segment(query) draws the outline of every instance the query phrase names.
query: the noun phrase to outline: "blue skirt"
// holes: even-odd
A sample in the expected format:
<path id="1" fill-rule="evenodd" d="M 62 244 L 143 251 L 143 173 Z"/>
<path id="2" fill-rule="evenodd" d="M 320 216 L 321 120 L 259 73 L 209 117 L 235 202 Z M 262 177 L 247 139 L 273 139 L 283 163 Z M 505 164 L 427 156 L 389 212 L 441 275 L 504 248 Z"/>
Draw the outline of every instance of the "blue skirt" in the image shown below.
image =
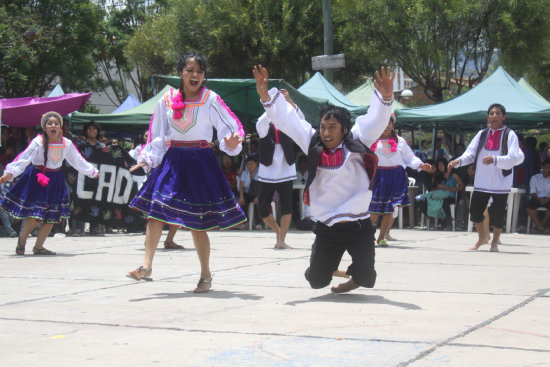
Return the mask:
<path id="1" fill-rule="evenodd" d="M 147 215 L 147 219 L 155 219 L 170 224 L 181 226 L 192 230 L 203 231 L 214 229 L 228 229 L 246 221 L 246 217 L 233 194 L 212 149 L 206 148 L 171 147 L 165 155 L 160 165 L 153 170 L 139 191 L 129 204 L 130 207 L 143 212 Z"/>
<path id="2" fill-rule="evenodd" d="M 18 179 L 14 185 L 0 201 L 0 208 L 15 218 L 20 219 L 29 218 L 33 218 L 42 223 L 58 223 L 66 218 L 70 218 L 70 202 L 64 176 L 61 170 L 51 171 L 46 171 L 45 175 L 50 179 L 47 186 L 43 187 L 38 183 L 36 175 L 42 171 L 31 165 L 25 171 Z"/>
<path id="3" fill-rule="evenodd" d="M 404 168 L 400 166 L 388 168 L 380 167 L 379 166 L 376 172 L 372 187 L 373 187 L 373 196 L 369 208 L 369 212 L 376 214 L 388 214 L 393 213 L 395 206 L 406 206 L 410 205 L 410 199 L 408 193 L 408 180 L 406 172 Z"/>

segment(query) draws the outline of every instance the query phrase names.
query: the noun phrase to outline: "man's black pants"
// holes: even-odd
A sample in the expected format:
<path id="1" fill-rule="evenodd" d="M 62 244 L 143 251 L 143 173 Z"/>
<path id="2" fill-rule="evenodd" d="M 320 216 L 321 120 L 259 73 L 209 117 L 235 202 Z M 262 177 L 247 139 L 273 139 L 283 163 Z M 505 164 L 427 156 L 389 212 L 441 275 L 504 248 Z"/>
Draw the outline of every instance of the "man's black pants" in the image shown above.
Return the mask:
<path id="1" fill-rule="evenodd" d="M 318 222 L 314 231 L 316 235 L 310 259 L 310 266 L 304 274 L 313 289 L 323 288 L 331 283 L 333 271 L 337 270 L 342 257 L 346 250 L 352 258 L 352 263 L 348 268 L 346 272 L 357 285 L 370 288 L 374 286 L 376 279 L 376 272 L 374 267 L 375 259 L 375 231 L 369 217 L 358 221 L 338 223 L 330 227 Z"/>

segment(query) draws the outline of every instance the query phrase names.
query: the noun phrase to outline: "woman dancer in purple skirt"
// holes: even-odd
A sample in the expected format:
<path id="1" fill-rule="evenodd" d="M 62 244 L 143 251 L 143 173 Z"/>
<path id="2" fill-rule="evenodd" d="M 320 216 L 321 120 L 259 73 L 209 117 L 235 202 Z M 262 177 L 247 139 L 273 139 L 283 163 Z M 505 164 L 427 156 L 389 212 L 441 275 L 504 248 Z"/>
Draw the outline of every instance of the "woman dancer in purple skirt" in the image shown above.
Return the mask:
<path id="1" fill-rule="evenodd" d="M 213 229 L 229 229 L 247 220 L 230 188 L 212 149 L 213 128 L 216 129 L 221 150 L 232 156 L 239 154 L 242 149 L 243 128 L 238 119 L 218 95 L 204 86 L 207 65 L 205 57 L 201 53 L 186 52 L 179 61 L 177 68 L 181 79 L 179 89 L 171 89 L 158 102 L 149 128 L 148 143 L 141 151 L 133 170 L 139 167 L 153 170 L 129 206 L 147 214 L 146 246 L 143 264 L 128 274 L 137 281 L 152 275 L 152 261 L 165 223 L 190 229 L 201 267 L 200 279 L 194 293 L 208 292 L 211 287 L 212 277 L 209 265 L 210 251 L 210 242 L 206 231 Z"/>
<path id="2" fill-rule="evenodd" d="M 43 245 L 54 224 L 70 217 L 70 204 L 69 197 L 61 167 L 64 159 L 81 173 L 93 178 L 99 178 L 99 172 L 81 156 L 78 150 L 69 139 L 62 137 L 63 118 L 56 112 L 48 112 L 42 116 L 41 123 L 44 134 L 34 138 L 25 150 L 6 166 L 4 174 L 0 179 L 0 184 L 10 181 L 19 176 L 18 180 L 0 202 L 0 208 L 15 218 L 27 220 L 20 232 L 16 249 L 16 255 L 24 255 L 26 242 L 29 235 L 40 222 L 41 224 L 33 251 L 34 255 L 55 255 L 56 253 L 47 249 Z"/>
<path id="3" fill-rule="evenodd" d="M 393 222 L 392 215 L 395 207 L 410 205 L 410 199 L 408 193 L 408 180 L 405 167 L 408 166 L 414 169 L 421 169 L 426 171 L 430 169 L 430 165 L 417 158 L 405 140 L 394 132 L 395 116 L 396 115 L 392 114 L 386 128 L 378 140 L 371 146 L 371 150 L 378 156 L 378 164 L 377 171 L 372 184 L 373 189 L 373 193 L 369 208 L 370 215 L 373 225 L 377 225 L 375 224 L 381 214 L 382 218 L 378 238 L 376 242 L 378 246 L 386 247 L 387 243 L 385 238 Z"/>

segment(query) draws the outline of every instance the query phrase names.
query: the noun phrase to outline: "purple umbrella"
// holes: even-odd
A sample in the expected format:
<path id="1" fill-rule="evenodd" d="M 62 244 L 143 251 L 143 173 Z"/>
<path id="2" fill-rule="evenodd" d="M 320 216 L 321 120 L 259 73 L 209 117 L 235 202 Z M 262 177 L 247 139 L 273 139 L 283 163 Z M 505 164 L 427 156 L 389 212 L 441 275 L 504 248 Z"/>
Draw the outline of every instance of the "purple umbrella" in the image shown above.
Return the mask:
<path id="1" fill-rule="evenodd" d="M 32 127 L 40 124 L 41 117 L 45 112 L 53 111 L 57 112 L 63 116 L 78 110 L 89 100 L 91 93 L 71 93 L 55 97 L 28 97 L 18 98 L 0 99 L 1 123 L 5 125 L 20 127 Z"/>

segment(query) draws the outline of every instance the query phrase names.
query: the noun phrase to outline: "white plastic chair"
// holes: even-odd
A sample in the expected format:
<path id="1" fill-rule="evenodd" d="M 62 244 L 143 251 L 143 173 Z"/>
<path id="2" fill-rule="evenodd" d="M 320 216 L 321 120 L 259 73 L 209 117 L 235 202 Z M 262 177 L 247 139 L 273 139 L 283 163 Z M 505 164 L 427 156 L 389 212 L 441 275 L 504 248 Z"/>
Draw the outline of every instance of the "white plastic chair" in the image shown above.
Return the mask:
<path id="1" fill-rule="evenodd" d="M 395 219 L 395 217 L 397 213 L 398 221 L 399 225 L 399 229 L 403 229 L 403 210 L 402 206 L 399 206 L 396 214 L 395 209 L 393 215 Z M 408 186 L 415 186 L 416 182 L 416 181 L 414 178 L 410 177 L 408 177 Z M 411 202 L 412 203 L 414 199 L 415 198 L 410 198 Z"/>
<path id="2" fill-rule="evenodd" d="M 455 203 L 450 204 L 451 219 L 452 225 L 452 231 L 456 231 L 456 220 L 455 216 L 456 216 L 455 212 L 456 204 L 456 195 L 455 198 Z M 425 216 L 423 212 L 421 215 L 420 224 L 420 229 L 424 228 L 423 223 L 424 225 L 424 221 L 426 221 L 426 227 L 429 227 L 429 217 Z M 435 218 L 435 229 L 439 228 L 438 227 L 438 218 Z M 471 231 L 471 226 L 472 222 L 469 222 L 468 227 L 468 231 Z"/>

